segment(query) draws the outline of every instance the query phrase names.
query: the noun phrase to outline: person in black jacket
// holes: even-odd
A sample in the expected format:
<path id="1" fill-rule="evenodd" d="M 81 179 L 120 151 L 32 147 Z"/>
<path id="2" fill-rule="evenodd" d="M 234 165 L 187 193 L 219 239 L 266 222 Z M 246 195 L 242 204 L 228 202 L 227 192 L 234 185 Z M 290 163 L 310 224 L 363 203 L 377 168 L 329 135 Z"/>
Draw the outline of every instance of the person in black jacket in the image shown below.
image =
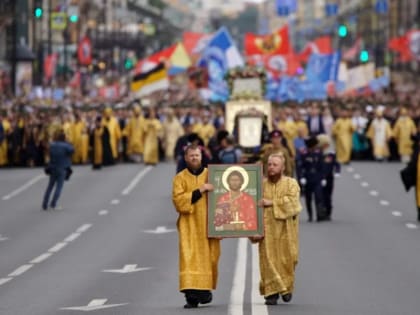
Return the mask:
<path id="1" fill-rule="evenodd" d="M 49 149 L 50 161 L 46 168 L 46 172 L 49 176 L 49 182 L 43 198 L 42 207 L 44 211 L 48 210 L 48 206 L 54 210 L 59 210 L 62 208 L 57 206 L 57 202 L 61 194 L 64 182 L 71 169 L 71 158 L 74 151 L 74 146 L 65 141 L 65 133 L 61 130 L 54 135 L 54 140 L 51 144 Z M 55 186 L 55 190 L 50 204 L 49 202 L 51 193 Z"/>
<path id="2" fill-rule="evenodd" d="M 406 183 L 407 187 L 415 186 L 416 191 L 416 195 L 417 215 L 417 219 L 420 223 L 420 164 L 420 132 L 416 136 L 412 137 L 414 144 L 414 150 L 413 154 L 409 163 L 404 171 L 408 174 L 410 179 L 410 183 Z"/>

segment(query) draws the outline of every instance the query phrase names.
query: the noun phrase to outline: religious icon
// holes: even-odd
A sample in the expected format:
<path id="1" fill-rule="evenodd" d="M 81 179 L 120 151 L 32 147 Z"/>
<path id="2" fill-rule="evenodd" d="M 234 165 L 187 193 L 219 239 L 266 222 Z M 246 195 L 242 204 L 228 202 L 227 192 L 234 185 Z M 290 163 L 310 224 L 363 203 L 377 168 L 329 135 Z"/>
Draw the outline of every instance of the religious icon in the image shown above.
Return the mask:
<path id="1" fill-rule="evenodd" d="M 260 165 L 247 164 L 245 165 L 209 165 L 209 181 L 214 185 L 215 190 L 209 194 L 208 233 L 209 237 L 239 237 L 258 236 L 263 234 L 262 218 L 262 211 L 257 204 L 257 200 L 261 199 L 261 175 L 262 173 Z"/>

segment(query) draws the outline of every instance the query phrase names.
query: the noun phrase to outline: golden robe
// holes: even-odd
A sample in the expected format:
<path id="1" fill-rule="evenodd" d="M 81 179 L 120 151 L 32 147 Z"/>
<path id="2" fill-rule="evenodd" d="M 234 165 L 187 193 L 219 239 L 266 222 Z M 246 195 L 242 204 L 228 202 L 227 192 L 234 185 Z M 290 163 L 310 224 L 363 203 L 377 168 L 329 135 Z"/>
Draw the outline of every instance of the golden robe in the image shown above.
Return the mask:
<path id="1" fill-rule="evenodd" d="M 287 143 L 290 149 L 293 156 L 295 155 L 294 140 L 298 135 L 298 127 L 294 121 L 287 120 L 285 121 L 280 121 L 277 126 L 277 127 L 283 134 L 287 141 Z"/>
<path id="2" fill-rule="evenodd" d="M 210 123 L 205 124 L 199 123 L 195 125 L 193 129 L 193 132 L 198 134 L 198 135 L 203 141 L 205 146 L 209 145 L 208 144 L 210 139 L 215 135 L 216 131 L 216 130 L 212 124 Z"/>
<path id="3" fill-rule="evenodd" d="M 2 142 L 0 144 L 0 166 L 3 166 L 7 164 L 8 162 L 8 155 L 7 153 L 8 149 L 8 145 L 6 137 L 10 130 L 11 125 L 10 124 L 5 118 L 3 121 L 0 121 L 1 124 L 2 122 L 4 134 L 4 138 Z"/>
<path id="4" fill-rule="evenodd" d="M 352 135 L 355 129 L 352 122 L 351 118 L 338 118 L 333 125 L 332 130 L 332 134 L 335 139 L 337 161 L 340 163 L 347 163 L 351 160 L 352 142 Z"/>
<path id="5" fill-rule="evenodd" d="M 267 296 L 278 293 L 283 294 L 292 293 L 294 288 L 294 274 L 298 259 L 299 244 L 298 235 L 299 214 L 302 208 L 299 198 L 300 192 L 300 188 L 296 180 L 289 177 L 284 176 L 276 183 L 272 183 L 266 178 L 263 183 L 263 197 L 273 201 L 273 207 L 264 207 L 264 216 L 265 236 L 259 243 L 260 271 L 261 276 L 260 287 L 260 295 Z"/>
<path id="6" fill-rule="evenodd" d="M 144 128 L 144 152 L 143 159 L 145 164 L 157 164 L 159 160 L 159 146 L 158 138 L 162 129 L 162 125 L 158 119 L 145 119 Z"/>
<path id="7" fill-rule="evenodd" d="M 178 119 L 174 117 L 171 121 L 167 120 L 163 123 L 164 144 L 165 152 L 165 157 L 168 159 L 173 159 L 174 157 L 174 151 L 178 138 L 184 135 L 184 131 Z"/>
<path id="8" fill-rule="evenodd" d="M 220 241 L 217 239 L 209 239 L 207 236 L 207 194 L 203 194 L 202 196 L 196 203 L 192 204 L 192 193 L 207 181 L 208 170 L 204 169 L 202 173 L 197 176 L 191 173 L 188 169 L 184 169 L 174 177 L 173 182 L 172 199 L 176 210 L 179 214 L 177 222 L 177 227 L 179 235 L 179 287 L 180 291 L 187 289 L 212 290 L 216 288 L 218 275 L 218 262 L 220 255 Z"/>
<path id="9" fill-rule="evenodd" d="M 127 150 L 128 155 L 136 154 L 140 155 L 143 154 L 144 148 L 144 128 L 145 120 L 143 116 L 139 115 L 138 117 L 133 116 L 129 121 L 126 127 L 126 132 L 128 141 Z"/>
<path id="10" fill-rule="evenodd" d="M 72 137 L 71 141 L 74 147 L 74 153 L 72 157 L 73 163 L 82 163 L 83 161 L 83 133 L 86 127 L 84 122 L 83 121 L 79 121 L 71 124 L 71 133 Z"/>
<path id="11" fill-rule="evenodd" d="M 95 128 L 93 132 L 93 151 L 92 162 L 94 166 L 101 166 L 103 162 L 103 142 L 102 138 L 104 131 L 104 127 L 101 126 L 100 128 Z"/>
<path id="12" fill-rule="evenodd" d="M 388 142 L 392 135 L 392 130 L 390 124 L 387 120 L 383 118 L 381 119 L 375 118 L 370 125 L 366 135 L 371 140 L 373 148 L 373 154 L 375 158 L 387 158 L 390 154 L 389 149 Z"/>
<path id="13" fill-rule="evenodd" d="M 103 120 L 104 124 L 108 129 L 110 138 L 110 144 L 112 152 L 113 158 L 116 159 L 118 158 L 118 144 L 121 137 L 121 131 L 117 120 L 115 117 L 111 117 L 109 120 L 105 119 Z"/>
<path id="14" fill-rule="evenodd" d="M 399 117 L 396 122 L 393 129 L 393 135 L 397 143 L 398 147 L 398 151 L 400 156 L 411 156 L 413 152 L 413 143 L 411 139 L 411 136 L 416 133 L 416 127 L 414 122 L 411 118 L 407 117 Z"/>
<path id="15" fill-rule="evenodd" d="M 299 120 L 295 122 L 297 130 L 302 129 L 303 131 L 303 135 L 302 133 L 303 138 L 304 138 L 308 137 L 309 133 L 309 131 L 308 126 L 306 122 L 302 120 Z"/>

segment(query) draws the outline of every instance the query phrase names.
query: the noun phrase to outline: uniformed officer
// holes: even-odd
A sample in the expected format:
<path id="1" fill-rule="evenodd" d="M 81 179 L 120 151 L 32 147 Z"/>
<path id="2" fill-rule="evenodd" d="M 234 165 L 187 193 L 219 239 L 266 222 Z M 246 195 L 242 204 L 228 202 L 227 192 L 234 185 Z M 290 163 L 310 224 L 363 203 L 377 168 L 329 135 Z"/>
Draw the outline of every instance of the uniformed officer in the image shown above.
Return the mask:
<path id="1" fill-rule="evenodd" d="M 340 173 L 340 165 L 336 157 L 336 153 L 329 150 L 330 146 L 330 138 L 325 134 L 317 135 L 318 145 L 323 154 L 323 170 L 322 172 L 323 178 L 321 181 L 322 190 L 323 194 L 325 210 L 325 217 L 321 218 L 318 218 L 318 221 L 322 220 L 329 221 L 331 220 L 332 210 L 332 196 L 334 188 L 334 177 L 339 177 Z"/>
<path id="2" fill-rule="evenodd" d="M 325 210 L 323 194 L 321 183 L 323 179 L 323 155 L 320 149 L 317 147 L 318 143 L 316 136 L 312 136 L 306 139 L 305 138 L 306 150 L 302 151 L 298 160 L 297 161 L 297 174 L 301 185 L 304 191 L 307 213 L 308 211 L 308 221 L 313 222 L 312 199 L 314 195 L 315 198 L 315 204 L 317 221 L 322 221 L 325 216 Z"/>

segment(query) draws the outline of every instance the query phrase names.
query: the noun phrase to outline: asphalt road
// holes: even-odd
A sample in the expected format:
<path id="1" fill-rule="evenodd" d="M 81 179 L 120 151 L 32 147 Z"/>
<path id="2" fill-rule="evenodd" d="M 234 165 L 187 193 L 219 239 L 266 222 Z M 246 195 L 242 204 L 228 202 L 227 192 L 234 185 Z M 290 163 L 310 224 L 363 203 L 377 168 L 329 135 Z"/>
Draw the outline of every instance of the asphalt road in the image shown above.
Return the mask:
<path id="1" fill-rule="evenodd" d="M 306 211 L 302 212 L 300 234 L 301 248 L 294 296 L 291 304 L 266 307 L 258 293 L 258 260 L 255 247 L 245 239 L 226 239 L 222 241 L 222 254 L 219 266 L 219 283 L 212 303 L 196 310 L 183 310 L 184 298 L 178 291 L 178 249 L 175 223 L 177 216 L 171 201 L 171 184 L 175 169 L 173 164 L 161 164 L 156 167 L 129 164 L 93 171 L 88 167 L 75 167 L 73 177 L 65 185 L 60 203 L 64 211 L 41 211 L 41 199 L 48 180 L 39 169 L 0 169 L 0 315 L 39 315 L 91 313 L 105 315 L 155 315 L 197 313 L 203 314 L 258 315 L 272 314 L 333 315 L 420 315 L 420 225 L 417 225 L 413 190 L 408 194 L 404 192 L 399 176 L 402 163 L 357 163 L 343 167 L 341 177 L 337 179 L 334 200 L 333 221 L 322 223 L 306 223 Z"/>

